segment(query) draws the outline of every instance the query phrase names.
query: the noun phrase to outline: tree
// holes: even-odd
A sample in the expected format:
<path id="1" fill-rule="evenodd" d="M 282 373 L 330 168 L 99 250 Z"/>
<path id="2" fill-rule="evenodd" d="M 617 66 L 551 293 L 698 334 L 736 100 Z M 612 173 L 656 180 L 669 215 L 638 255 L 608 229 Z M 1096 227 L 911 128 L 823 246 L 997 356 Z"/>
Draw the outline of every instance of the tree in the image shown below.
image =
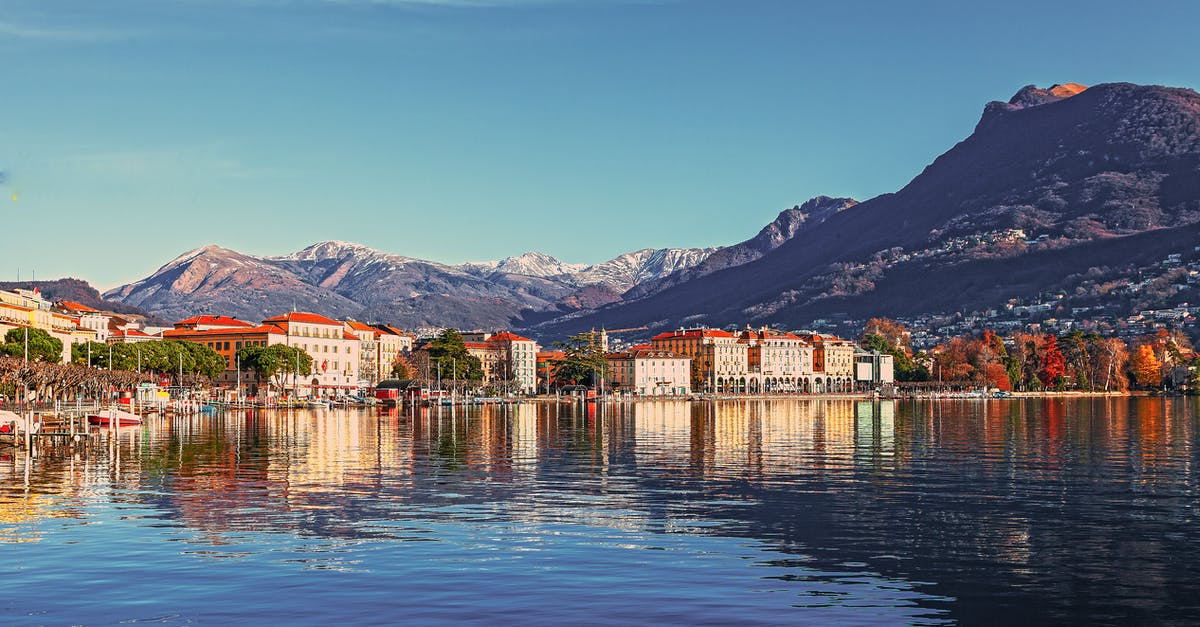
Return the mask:
<path id="1" fill-rule="evenodd" d="M 107 344 L 91 342 L 72 345 L 72 363 L 112 370 L 152 372 L 173 375 L 198 375 L 211 379 L 220 376 L 228 366 L 226 358 L 207 346 L 197 343 L 178 340 L 153 340 L 144 342 Z"/>
<path id="2" fill-rule="evenodd" d="M 431 375 L 439 370 L 439 364 L 442 378 L 457 377 L 458 380 L 479 381 L 483 380 L 483 370 L 481 360 L 467 352 L 461 333 L 455 329 L 447 329 L 422 348 L 429 354 Z"/>
<path id="3" fill-rule="evenodd" d="M 34 328 L 14 328 L 5 333 L 4 344 L 0 346 L 0 353 L 24 359 L 26 343 L 28 347 L 28 361 L 40 361 L 50 363 L 58 363 L 62 361 L 63 346 L 61 340 L 53 337 L 45 330 Z M 26 334 L 28 338 L 26 342 Z"/>
<path id="4" fill-rule="evenodd" d="M 1059 385 L 1065 372 L 1065 358 L 1058 346 L 1056 336 L 1048 334 L 1041 349 L 1041 365 L 1038 376 L 1043 386 L 1048 387 L 1055 387 Z"/>
<path id="5" fill-rule="evenodd" d="M 864 327 L 863 338 L 870 336 L 878 336 L 886 345 L 906 354 L 911 354 L 911 332 L 901 323 L 885 318 L 870 318 Z"/>
<path id="6" fill-rule="evenodd" d="M 1097 381 L 1103 377 L 1105 391 L 1114 390 L 1127 390 L 1129 382 L 1125 373 L 1129 357 L 1127 345 L 1121 340 L 1116 338 L 1098 339 L 1098 350 L 1092 352 L 1097 356 Z"/>
<path id="7" fill-rule="evenodd" d="M 607 359 L 605 355 L 600 333 L 594 331 L 590 331 L 570 336 L 566 342 L 555 342 L 555 345 L 563 350 L 565 355 L 556 372 L 556 376 L 561 380 L 568 380 L 578 384 L 585 382 L 589 385 L 596 385 L 599 378 L 607 375 L 608 371 Z"/>
<path id="8" fill-rule="evenodd" d="M 859 343 L 866 348 L 892 356 L 896 380 L 902 381 L 925 381 L 929 379 L 929 373 L 924 364 L 913 359 L 911 347 L 911 334 L 905 326 L 895 321 L 883 318 L 871 318 L 866 324 Z"/>
<path id="9" fill-rule="evenodd" d="M 1142 344 L 1136 349 L 1130 362 L 1130 367 L 1139 386 L 1149 389 L 1160 387 L 1162 380 L 1162 365 L 1155 353 L 1154 346 L 1150 344 Z"/>
<path id="10" fill-rule="evenodd" d="M 413 369 L 403 354 L 398 354 L 391 365 L 390 374 L 395 379 L 405 380 L 413 378 Z"/>
<path id="11" fill-rule="evenodd" d="M 288 375 L 306 376 L 312 373 L 313 359 L 307 352 L 298 347 L 277 344 L 269 346 L 247 346 L 238 351 L 237 356 L 242 366 L 255 372 L 259 378 L 282 390 Z"/>
<path id="12" fill-rule="evenodd" d="M 690 374 L 691 382 L 691 389 L 695 391 L 700 391 L 705 389 L 706 382 L 704 366 L 700 358 L 694 357 L 691 360 Z"/>

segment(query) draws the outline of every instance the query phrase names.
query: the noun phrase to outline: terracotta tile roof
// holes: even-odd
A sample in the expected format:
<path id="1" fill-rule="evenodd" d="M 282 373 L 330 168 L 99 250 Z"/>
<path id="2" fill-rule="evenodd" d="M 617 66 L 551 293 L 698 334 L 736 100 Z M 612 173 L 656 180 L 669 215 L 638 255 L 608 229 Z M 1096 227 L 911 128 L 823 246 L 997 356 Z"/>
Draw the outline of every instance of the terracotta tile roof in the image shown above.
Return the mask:
<path id="1" fill-rule="evenodd" d="M 265 319 L 264 323 L 298 322 L 303 323 L 332 325 L 341 326 L 340 322 L 318 314 L 306 312 L 289 312 L 284 314 Z"/>
<path id="2" fill-rule="evenodd" d="M 691 359 L 687 357 L 678 355 L 668 351 L 648 349 L 631 349 L 626 351 L 608 354 L 606 357 L 611 360 L 634 359 L 645 359 L 649 358 L 660 359 Z"/>
<path id="3" fill-rule="evenodd" d="M 505 331 L 493 335 L 486 341 L 491 342 L 506 342 L 521 341 L 532 342 L 532 339 L 520 336 L 507 331 Z"/>
<path id="4" fill-rule="evenodd" d="M 469 349 L 484 350 L 494 350 L 495 347 L 487 342 L 464 342 L 464 347 Z"/>
<path id="5" fill-rule="evenodd" d="M 682 339 L 690 339 L 708 337 L 731 338 L 735 337 L 732 333 L 718 329 L 688 329 L 661 333 L 653 337 L 652 340 Z"/>
<path id="6" fill-rule="evenodd" d="M 358 340 L 361 339 L 357 336 L 351 333 L 347 332 L 343 332 L 343 334 L 342 338 L 348 340 Z"/>
<path id="7" fill-rule="evenodd" d="M 252 323 L 240 320 L 229 316 L 197 315 L 175 323 L 175 326 L 198 325 L 217 326 L 240 327 L 254 327 Z"/>
<path id="8" fill-rule="evenodd" d="M 344 323 L 352 329 L 358 331 L 376 332 L 379 330 L 377 328 L 367 324 L 353 320 L 348 320 Z"/>
<path id="9" fill-rule="evenodd" d="M 802 338 L 791 333 L 771 330 L 762 330 L 756 331 L 752 330 L 748 330 L 742 332 L 738 338 L 743 341 L 756 340 L 802 340 Z"/>
<path id="10" fill-rule="evenodd" d="M 72 301 L 63 301 L 59 304 L 64 308 L 72 311 L 88 313 L 99 312 L 97 309 Z"/>
<path id="11" fill-rule="evenodd" d="M 127 329 L 125 330 L 118 330 L 113 334 L 120 337 L 156 337 L 149 334 L 147 334 L 137 329 Z"/>
<path id="12" fill-rule="evenodd" d="M 244 336 L 268 334 L 284 335 L 284 331 L 278 327 L 273 325 L 260 325 L 260 326 L 249 328 L 237 328 L 215 329 L 198 330 L 192 329 L 174 329 L 163 331 L 163 338 L 184 338 L 192 336 Z"/>
<path id="13" fill-rule="evenodd" d="M 566 355 L 565 351 L 540 351 L 536 353 L 536 359 L 544 361 L 559 360 L 565 359 Z"/>

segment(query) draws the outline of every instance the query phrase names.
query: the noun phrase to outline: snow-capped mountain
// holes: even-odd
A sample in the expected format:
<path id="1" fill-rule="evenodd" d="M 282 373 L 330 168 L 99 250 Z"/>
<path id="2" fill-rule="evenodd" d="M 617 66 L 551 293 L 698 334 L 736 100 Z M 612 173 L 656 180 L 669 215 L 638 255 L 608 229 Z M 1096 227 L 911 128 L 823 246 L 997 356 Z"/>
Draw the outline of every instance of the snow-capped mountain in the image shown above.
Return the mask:
<path id="1" fill-rule="evenodd" d="M 178 319 L 201 313 L 218 313 L 255 321 L 295 307 L 337 316 L 347 316 L 408 326 L 453 326 L 461 328 L 517 327 L 615 302 L 641 287 L 684 275 L 718 254 L 736 260 L 754 255 L 729 254 L 731 248 L 649 248 L 626 253 L 599 264 L 568 263 L 541 252 L 532 251 L 494 261 L 447 264 L 386 252 L 351 242 L 325 240 L 284 256 L 255 256 L 211 245 L 186 252 L 144 279 L 108 291 L 105 297 L 138 306 L 165 319 Z M 764 250 L 793 235 L 803 215 L 781 226 L 781 218 L 767 228 L 773 241 L 760 247 Z"/>
<path id="2" fill-rule="evenodd" d="M 506 274 L 548 278 L 574 275 L 588 268 L 588 264 L 575 264 L 563 262 L 552 256 L 539 252 L 530 251 L 521 255 L 508 257 L 498 261 L 470 262 L 458 266 L 466 271 L 485 276 L 496 274 Z"/>
<path id="3" fill-rule="evenodd" d="M 255 256 L 211 245 L 189 251 L 165 264 L 151 276 L 107 292 L 112 299 L 140 306 L 162 318 L 177 319 L 200 313 L 218 312 L 254 321 L 296 307 L 330 314 L 385 321 L 408 326 L 447 325 L 469 328 L 511 326 L 527 312 L 558 312 L 611 301 L 638 281 L 656 277 L 702 260 L 707 250 L 640 250 L 597 265 L 566 263 L 544 253 L 530 252 L 496 261 L 451 265 L 385 252 L 355 243 L 328 240 L 283 256 Z M 601 296 L 579 298 L 578 291 L 589 286 L 599 286 Z"/>
<path id="4" fill-rule="evenodd" d="M 687 249 L 644 249 L 623 254 L 611 260 L 584 269 L 575 276 L 579 285 L 594 285 L 599 284 L 618 290 L 622 293 L 640 283 L 664 277 L 679 270 L 695 266 L 703 261 L 718 248 L 689 248 Z"/>

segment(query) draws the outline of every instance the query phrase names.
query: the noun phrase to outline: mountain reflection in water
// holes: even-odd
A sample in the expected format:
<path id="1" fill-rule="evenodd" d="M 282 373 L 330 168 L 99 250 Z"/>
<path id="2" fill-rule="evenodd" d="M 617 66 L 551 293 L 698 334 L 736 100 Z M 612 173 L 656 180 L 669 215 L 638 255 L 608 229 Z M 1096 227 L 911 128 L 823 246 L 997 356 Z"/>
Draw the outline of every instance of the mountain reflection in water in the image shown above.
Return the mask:
<path id="1" fill-rule="evenodd" d="M 594 622 L 942 622 L 1181 621 L 1200 614 L 1200 535 L 1195 526 L 1196 404 L 1179 399 L 1112 399 L 906 402 L 833 400 L 696 403 L 669 401 L 582 409 L 532 404 L 464 410 L 247 412 L 189 419 L 154 419 L 122 434 L 120 444 L 78 455 L 51 449 L 30 460 L 13 448 L 0 449 L 0 622 L 230 621 L 309 622 L 453 621 Z"/>

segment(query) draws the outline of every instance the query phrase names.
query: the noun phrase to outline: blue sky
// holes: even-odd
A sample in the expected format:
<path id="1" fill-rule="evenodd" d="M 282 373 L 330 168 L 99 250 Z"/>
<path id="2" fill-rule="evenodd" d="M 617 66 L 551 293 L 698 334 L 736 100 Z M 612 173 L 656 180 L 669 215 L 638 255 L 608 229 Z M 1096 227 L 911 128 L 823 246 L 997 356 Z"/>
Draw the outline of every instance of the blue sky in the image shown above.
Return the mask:
<path id="1" fill-rule="evenodd" d="M 355 241 L 383 250 L 448 262 L 490 259 L 537 249 L 571 262 L 597 262 L 636 248 L 724 245 L 750 237 L 780 210 L 819 194 L 870 197 L 900 188 L 939 154 L 970 133 L 987 100 L 1006 100 L 1025 83 L 1135 81 L 1198 88 L 1200 4 L 1146 2 L 855 2 L 631 0 L 0 0 L 0 161 L 3 223 L 11 234 L 0 257 L 0 278 L 78 276 L 105 288 L 142 277 L 182 251 L 213 242 L 252 254 L 282 254 L 328 238 Z"/>

